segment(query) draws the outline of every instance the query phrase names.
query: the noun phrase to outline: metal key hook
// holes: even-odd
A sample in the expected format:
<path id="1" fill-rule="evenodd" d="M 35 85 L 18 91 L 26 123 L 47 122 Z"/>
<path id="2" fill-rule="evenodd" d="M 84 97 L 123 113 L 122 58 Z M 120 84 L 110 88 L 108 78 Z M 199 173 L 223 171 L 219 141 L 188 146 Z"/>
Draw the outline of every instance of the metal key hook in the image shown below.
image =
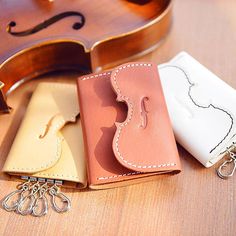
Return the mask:
<path id="1" fill-rule="evenodd" d="M 19 203 L 17 207 L 16 211 L 22 215 L 26 215 L 31 214 L 33 207 L 35 204 L 36 199 L 35 195 L 36 195 L 40 188 L 40 185 L 37 181 L 31 188 L 30 186 L 30 190 L 31 190 L 29 195 L 25 196 Z M 29 201 L 29 206 L 25 209 L 24 210 L 24 206 L 26 202 L 29 198 L 30 203 Z"/>
<path id="2" fill-rule="evenodd" d="M 225 179 L 226 179 L 233 176 L 236 169 L 236 154 L 234 152 L 230 151 L 229 150 L 230 159 L 225 161 L 221 166 L 217 169 L 217 173 L 220 178 Z"/>
<path id="3" fill-rule="evenodd" d="M 48 202 L 46 197 L 45 196 L 46 191 L 47 193 L 48 187 L 47 183 L 43 184 L 40 188 L 39 192 L 39 196 L 36 200 L 34 205 L 32 209 L 32 213 L 31 213 L 33 216 L 40 217 L 47 214 L 48 210 Z M 43 207 L 39 210 L 38 211 L 40 204 L 40 200 L 41 201 L 41 205 Z"/>
<path id="4" fill-rule="evenodd" d="M 18 205 L 22 200 L 24 197 L 24 193 L 28 191 L 30 187 L 30 180 L 28 180 L 28 181 L 18 186 L 19 189 L 16 190 L 8 194 L 2 201 L 2 207 L 7 211 L 15 211 L 17 209 Z M 17 193 L 19 196 L 17 200 L 15 201 L 10 205 L 9 204 L 10 199 L 16 195 Z"/>
<path id="5" fill-rule="evenodd" d="M 64 194 L 60 192 L 59 193 L 59 189 L 57 185 L 55 184 L 49 189 L 49 193 L 52 197 L 52 204 L 54 209 L 59 213 L 67 212 L 71 207 L 71 202 L 69 198 Z M 60 208 L 60 206 L 59 208 L 56 202 L 56 198 L 60 198 L 58 199 L 61 200 L 64 204 L 64 206 Z"/>

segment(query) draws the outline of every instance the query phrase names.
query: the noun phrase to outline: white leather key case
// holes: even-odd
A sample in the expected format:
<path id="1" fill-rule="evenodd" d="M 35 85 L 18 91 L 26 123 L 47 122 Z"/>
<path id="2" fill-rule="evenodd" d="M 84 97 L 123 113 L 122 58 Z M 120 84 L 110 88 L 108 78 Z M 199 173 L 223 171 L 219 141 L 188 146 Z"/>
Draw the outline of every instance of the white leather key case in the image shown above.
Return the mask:
<path id="1" fill-rule="evenodd" d="M 206 167 L 210 167 L 226 155 L 229 147 L 233 147 L 236 140 L 236 91 L 192 57 L 185 52 L 181 52 L 168 63 L 162 64 L 158 67 L 167 105 L 171 120 L 177 142 L 181 145 Z"/>

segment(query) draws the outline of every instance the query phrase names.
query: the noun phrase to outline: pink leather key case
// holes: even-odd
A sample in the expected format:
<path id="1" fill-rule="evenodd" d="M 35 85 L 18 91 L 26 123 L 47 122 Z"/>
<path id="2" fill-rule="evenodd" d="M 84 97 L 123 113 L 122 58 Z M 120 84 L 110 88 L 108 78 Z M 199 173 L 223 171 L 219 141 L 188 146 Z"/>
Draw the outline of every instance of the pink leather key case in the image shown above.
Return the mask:
<path id="1" fill-rule="evenodd" d="M 81 77 L 78 80 L 78 90 L 81 118 L 87 163 L 89 187 L 95 189 L 106 188 L 153 179 L 160 174 L 167 173 L 178 173 L 181 169 L 178 153 L 160 81 L 157 66 L 151 63 L 127 63 L 116 68 L 112 71 L 104 72 Z"/>

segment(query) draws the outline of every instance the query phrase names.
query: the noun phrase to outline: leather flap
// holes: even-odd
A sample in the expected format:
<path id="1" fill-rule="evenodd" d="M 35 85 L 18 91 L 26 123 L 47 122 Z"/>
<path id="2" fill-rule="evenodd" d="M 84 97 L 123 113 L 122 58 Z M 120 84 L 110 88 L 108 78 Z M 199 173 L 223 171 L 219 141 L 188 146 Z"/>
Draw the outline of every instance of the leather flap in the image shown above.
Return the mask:
<path id="1" fill-rule="evenodd" d="M 39 84 L 32 97 L 27 109 L 24 119 L 15 139 L 8 157 L 3 169 L 4 172 L 29 173 L 34 173 L 52 168 L 57 163 L 61 156 L 62 148 L 62 143 L 63 137 L 60 131 L 67 122 L 75 122 L 76 117 L 79 113 L 79 109 L 78 104 L 74 101 L 77 101 L 77 91 L 75 85 L 48 83 Z M 24 143 L 20 141 L 24 139 Z M 26 146 L 22 146 L 23 143 Z"/>
<path id="2" fill-rule="evenodd" d="M 217 76 L 210 71 L 198 61 L 184 51 L 175 56 L 172 60 L 159 66 L 159 71 L 164 92 L 172 124 L 175 134 L 177 142 L 181 145 L 199 161 L 206 167 L 210 167 L 216 163 L 228 153 L 227 150 L 233 143 L 235 139 L 236 127 L 236 97 L 235 89 L 231 87 Z"/>
<path id="3" fill-rule="evenodd" d="M 118 160 L 121 165 L 134 171 L 149 172 L 159 171 L 169 169 L 180 164 L 173 161 L 173 157 L 178 156 L 173 133 L 170 122 L 163 94 L 156 65 L 149 63 L 128 63 L 116 68 L 111 75 L 111 83 L 114 90 L 117 95 L 117 101 L 126 103 L 128 107 L 128 112 L 126 120 L 121 123 L 116 123 L 117 129 L 113 141 L 113 151 L 117 160 Z"/>

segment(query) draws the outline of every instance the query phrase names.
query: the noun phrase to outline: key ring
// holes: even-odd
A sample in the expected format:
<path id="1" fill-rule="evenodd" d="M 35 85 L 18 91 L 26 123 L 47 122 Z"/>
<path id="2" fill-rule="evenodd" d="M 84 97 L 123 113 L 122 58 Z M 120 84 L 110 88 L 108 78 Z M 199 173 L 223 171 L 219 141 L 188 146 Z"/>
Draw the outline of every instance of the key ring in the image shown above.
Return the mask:
<path id="1" fill-rule="evenodd" d="M 55 184 L 51 187 L 50 187 L 49 191 L 49 195 L 53 196 L 52 197 L 52 205 L 55 210 L 59 213 L 67 212 L 71 207 L 71 202 L 70 200 L 66 195 L 59 191 L 59 186 L 58 188 L 57 184 Z M 62 201 L 63 205 L 62 207 L 59 207 L 56 202 L 56 198 L 57 198 Z"/>
<path id="2" fill-rule="evenodd" d="M 65 194 L 61 192 L 58 185 L 62 185 L 63 182 L 59 180 L 48 179 L 32 177 L 22 176 L 21 178 L 27 181 L 22 184 L 18 185 L 16 190 L 10 193 L 3 199 L 1 203 L 3 208 L 7 211 L 13 211 L 24 216 L 27 215 L 31 215 L 37 217 L 45 216 L 48 212 L 49 204 L 46 193 L 51 197 L 52 208 L 59 213 L 67 212 L 71 207 L 71 202 L 69 198 Z"/>
<path id="3" fill-rule="evenodd" d="M 230 159 L 227 160 L 221 164 L 217 170 L 217 173 L 220 178 L 224 179 L 228 179 L 228 178 L 233 176 L 236 169 L 236 153 L 233 152 L 229 150 L 226 151 L 229 153 Z"/>
<path id="4" fill-rule="evenodd" d="M 29 179 L 28 181 L 24 183 L 19 185 L 17 190 L 14 191 L 10 193 L 4 198 L 2 202 L 2 206 L 5 210 L 10 211 L 15 211 L 17 208 L 19 204 L 23 199 L 24 197 L 24 193 L 28 191 L 29 191 L 31 182 Z M 9 204 L 10 199 L 14 196 L 16 196 L 14 195 L 18 194 L 18 199 L 14 202 L 11 204 Z"/>
<path id="5" fill-rule="evenodd" d="M 22 215 L 27 215 L 32 213 L 33 208 L 35 204 L 36 199 L 35 195 L 37 194 L 40 189 L 40 185 L 39 182 L 37 182 L 30 187 L 30 191 L 31 190 L 29 195 L 24 197 L 19 203 L 17 207 L 16 211 Z M 29 200 L 29 205 L 24 209 L 27 200 Z"/>
<path id="6" fill-rule="evenodd" d="M 47 214 L 48 210 L 48 202 L 46 197 L 45 196 L 45 195 L 48 190 L 48 186 L 46 182 L 45 184 L 41 185 L 39 192 L 39 196 L 36 200 L 31 213 L 33 216 L 40 217 Z M 40 207 L 40 201 L 42 205 L 40 210 Z"/>

